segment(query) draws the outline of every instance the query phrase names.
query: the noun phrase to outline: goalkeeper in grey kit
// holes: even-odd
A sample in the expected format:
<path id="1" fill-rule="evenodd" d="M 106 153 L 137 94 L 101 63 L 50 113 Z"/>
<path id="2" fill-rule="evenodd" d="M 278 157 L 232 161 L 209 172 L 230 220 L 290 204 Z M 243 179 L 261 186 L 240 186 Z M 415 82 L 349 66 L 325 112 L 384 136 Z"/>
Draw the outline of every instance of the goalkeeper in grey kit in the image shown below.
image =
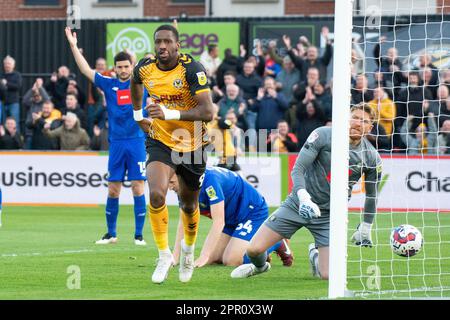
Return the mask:
<path id="1" fill-rule="evenodd" d="M 270 263 L 266 261 L 266 249 L 284 238 L 291 238 L 294 233 L 302 227 L 306 227 L 314 237 L 315 243 L 309 246 L 309 257 L 313 275 L 328 280 L 329 252 L 330 209 L 331 127 L 320 127 L 312 132 L 299 153 L 291 175 L 294 187 L 292 191 L 281 205 L 264 223 L 252 239 L 246 252 L 252 263 L 242 265 L 233 270 L 231 274 L 231 278 L 244 278 L 268 271 L 270 267 Z M 376 212 L 377 192 L 381 174 L 381 158 L 378 152 L 365 137 L 372 129 L 374 117 L 372 109 L 366 104 L 359 104 L 351 108 L 349 140 L 350 144 L 349 161 L 349 199 L 353 187 L 364 174 L 365 180 L 366 196 L 364 210 L 363 221 L 352 236 L 352 240 L 357 246 L 372 247 L 371 234 L 371 228 Z"/>

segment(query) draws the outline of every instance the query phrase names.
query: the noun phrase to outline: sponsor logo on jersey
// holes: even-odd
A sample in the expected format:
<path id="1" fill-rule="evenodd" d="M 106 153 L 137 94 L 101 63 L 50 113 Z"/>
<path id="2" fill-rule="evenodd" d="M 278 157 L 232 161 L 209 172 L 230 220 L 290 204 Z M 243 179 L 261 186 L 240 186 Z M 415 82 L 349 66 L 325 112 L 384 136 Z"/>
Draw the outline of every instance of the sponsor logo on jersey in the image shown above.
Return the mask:
<path id="1" fill-rule="evenodd" d="M 118 90 L 117 93 L 117 104 L 121 106 L 122 105 L 127 105 L 132 103 L 131 98 L 131 94 L 130 89 L 126 89 L 124 90 Z"/>
<path id="2" fill-rule="evenodd" d="M 201 71 L 203 72 L 197 72 L 196 75 L 197 75 L 198 83 L 201 85 L 205 85 L 207 82 L 207 78 L 205 72 Z"/>
<path id="3" fill-rule="evenodd" d="M 211 202 L 212 201 L 216 200 L 218 199 L 215 189 L 214 190 L 213 186 L 208 186 L 210 187 L 206 188 L 206 192 Z"/>

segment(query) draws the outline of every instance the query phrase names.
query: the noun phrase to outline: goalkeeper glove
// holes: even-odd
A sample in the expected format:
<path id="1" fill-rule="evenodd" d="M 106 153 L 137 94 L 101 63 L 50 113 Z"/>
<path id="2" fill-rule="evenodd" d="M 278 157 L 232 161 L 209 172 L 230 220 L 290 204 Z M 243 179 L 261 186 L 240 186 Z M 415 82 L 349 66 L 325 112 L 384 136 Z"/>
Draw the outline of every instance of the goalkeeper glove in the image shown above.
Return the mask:
<path id="1" fill-rule="evenodd" d="M 358 225 L 357 229 L 353 234 L 351 239 L 353 243 L 358 246 L 365 247 L 372 247 L 371 234 L 371 230 L 372 224 L 364 222 L 362 222 L 362 223 Z"/>
<path id="2" fill-rule="evenodd" d="M 308 192 L 304 189 L 300 189 L 297 194 L 299 198 L 299 215 L 303 218 L 307 219 L 316 218 L 321 216 L 321 213 L 319 208 L 311 199 L 311 197 Z"/>

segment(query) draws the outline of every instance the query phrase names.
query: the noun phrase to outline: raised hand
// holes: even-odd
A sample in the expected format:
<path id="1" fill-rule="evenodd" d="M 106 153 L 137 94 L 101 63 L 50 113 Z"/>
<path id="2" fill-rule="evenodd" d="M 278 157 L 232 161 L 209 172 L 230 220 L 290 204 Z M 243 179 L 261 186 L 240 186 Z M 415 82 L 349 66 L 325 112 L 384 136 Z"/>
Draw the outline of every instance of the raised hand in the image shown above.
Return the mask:
<path id="1" fill-rule="evenodd" d="M 284 44 L 289 51 L 292 47 L 291 44 L 291 40 L 289 36 L 285 35 L 283 35 L 282 38 Z"/>
<path id="2" fill-rule="evenodd" d="M 76 32 L 73 33 L 73 35 L 70 27 L 66 27 L 65 29 L 66 37 L 68 41 L 71 46 L 77 46 L 77 36 Z"/>

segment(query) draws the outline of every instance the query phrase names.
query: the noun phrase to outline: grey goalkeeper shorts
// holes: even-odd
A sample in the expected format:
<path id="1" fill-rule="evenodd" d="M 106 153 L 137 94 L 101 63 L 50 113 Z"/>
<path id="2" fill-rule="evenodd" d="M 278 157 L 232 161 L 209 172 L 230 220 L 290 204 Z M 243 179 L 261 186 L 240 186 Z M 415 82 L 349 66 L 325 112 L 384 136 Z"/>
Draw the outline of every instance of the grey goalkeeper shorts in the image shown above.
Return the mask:
<path id="1" fill-rule="evenodd" d="M 294 233 L 303 227 L 307 228 L 313 236 L 315 241 L 316 247 L 329 247 L 329 240 L 330 220 L 329 213 L 321 209 L 321 217 L 309 220 L 300 217 L 297 211 L 290 207 L 281 205 L 263 224 L 285 238 L 290 239 Z"/>

